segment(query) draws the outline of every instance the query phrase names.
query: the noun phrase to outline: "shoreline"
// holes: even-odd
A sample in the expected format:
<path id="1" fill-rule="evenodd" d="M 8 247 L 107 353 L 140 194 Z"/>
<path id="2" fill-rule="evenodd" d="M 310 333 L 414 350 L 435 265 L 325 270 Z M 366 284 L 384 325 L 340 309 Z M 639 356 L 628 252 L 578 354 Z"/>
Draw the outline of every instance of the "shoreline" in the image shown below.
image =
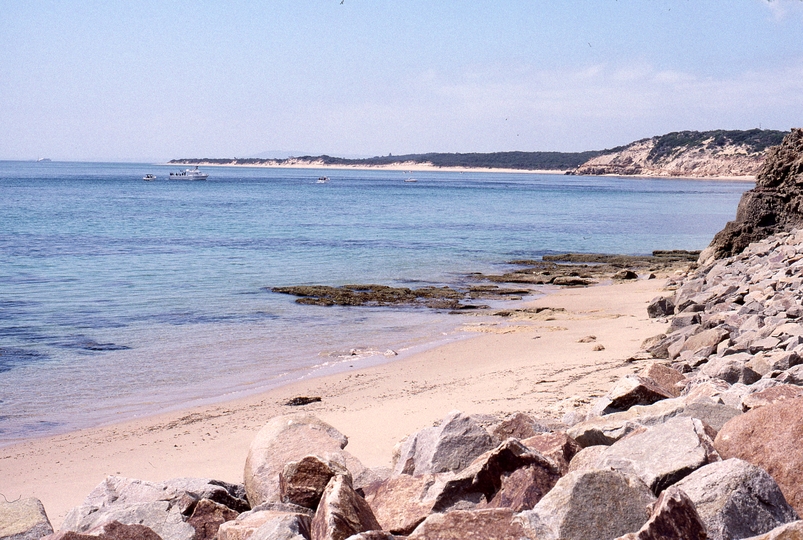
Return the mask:
<path id="1" fill-rule="evenodd" d="M 755 176 L 712 176 L 708 177 L 696 176 L 626 175 L 609 174 L 597 175 L 569 175 L 570 170 L 550 170 L 462 167 L 441 167 L 428 164 L 413 163 L 407 164 L 403 163 L 383 165 L 331 165 L 310 163 L 278 164 L 243 164 L 227 163 L 227 164 L 199 161 L 190 163 L 161 163 L 157 165 L 176 167 L 200 166 L 209 167 L 263 168 L 280 169 L 343 170 L 378 170 L 408 172 L 439 172 L 480 173 L 525 174 L 534 174 L 579 177 L 609 177 L 627 179 L 631 178 L 646 179 L 723 181 L 729 181 L 750 183 L 755 181 Z"/>
<path id="2" fill-rule="evenodd" d="M 406 435 L 433 423 L 455 408 L 468 413 L 502 414 L 519 411 L 554 420 L 607 390 L 614 380 L 639 368 L 637 363 L 624 362 L 646 338 L 664 331 L 664 325 L 646 317 L 646 303 L 663 289 L 664 279 L 632 281 L 577 289 L 562 289 L 526 303 L 530 306 L 558 309 L 484 324 L 466 317 L 464 325 L 478 336 L 448 343 L 390 362 L 297 381 L 256 395 L 43 438 L 29 440 L 0 448 L 0 491 L 7 499 L 32 496 L 40 499 L 57 529 L 69 509 L 81 503 L 88 493 L 109 474 L 156 481 L 185 476 L 210 478 L 239 483 L 248 446 L 260 427 L 275 415 L 303 412 L 316 415 L 350 437 L 347 449 L 368 466 L 389 466 L 393 446 Z M 284 406 L 286 400 L 302 395 L 322 397 L 322 401 L 302 407 Z M 578 343 L 579 338 L 596 335 L 594 343 Z"/>

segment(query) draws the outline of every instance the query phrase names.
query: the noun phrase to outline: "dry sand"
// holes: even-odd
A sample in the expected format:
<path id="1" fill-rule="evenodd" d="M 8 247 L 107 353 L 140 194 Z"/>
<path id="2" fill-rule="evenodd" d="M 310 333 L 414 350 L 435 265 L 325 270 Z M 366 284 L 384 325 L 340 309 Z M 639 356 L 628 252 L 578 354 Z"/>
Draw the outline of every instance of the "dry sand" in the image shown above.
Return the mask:
<path id="1" fill-rule="evenodd" d="M 656 279 L 561 290 L 532 302 L 533 306 L 561 308 L 519 318 L 500 318 L 498 323 L 479 324 L 472 316 L 465 316 L 465 322 L 478 336 L 455 342 L 389 364 L 298 382 L 255 397 L 36 440 L 0 448 L 0 493 L 10 501 L 20 497 L 39 497 L 56 529 L 69 509 L 79 504 L 106 475 L 114 474 L 154 481 L 190 476 L 241 482 L 248 447 L 256 432 L 272 416 L 303 411 L 313 414 L 332 424 L 350 438 L 347 449 L 369 466 L 390 466 L 393 445 L 409 433 L 432 424 L 455 408 L 468 413 L 507 413 L 520 411 L 555 419 L 606 391 L 616 379 L 641 367 L 642 362 L 626 362 L 637 351 L 642 340 L 665 330 L 665 325 L 646 316 L 647 301 L 661 293 L 665 280 Z M 322 397 L 322 402 L 299 407 L 281 405 L 286 399 L 301 395 Z M 588 335 L 596 336 L 596 342 L 577 342 Z"/>
<path id="2" fill-rule="evenodd" d="M 441 167 L 426 163 L 405 162 L 382 165 L 330 165 L 314 162 L 306 162 L 282 164 L 250 164 L 214 163 L 199 161 L 191 164 L 206 167 L 241 167 L 303 169 L 358 170 L 380 170 L 409 172 L 413 177 L 415 172 L 505 173 L 551 175 L 564 175 L 572 170 L 558 170 L 550 169 L 546 170 L 466 167 Z M 626 175 L 604 174 L 595 176 L 640 179 L 687 180 L 718 181 L 731 181 L 755 183 L 755 175 L 741 176 L 673 176 L 651 175 Z M 165 165 L 185 167 L 189 164 L 166 163 Z"/>

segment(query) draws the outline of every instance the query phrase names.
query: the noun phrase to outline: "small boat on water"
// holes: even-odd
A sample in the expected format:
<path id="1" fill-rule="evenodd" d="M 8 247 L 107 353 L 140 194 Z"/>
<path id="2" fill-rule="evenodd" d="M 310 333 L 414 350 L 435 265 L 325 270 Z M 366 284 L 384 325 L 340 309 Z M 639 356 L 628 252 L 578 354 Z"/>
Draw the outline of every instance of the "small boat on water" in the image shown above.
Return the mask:
<path id="1" fill-rule="evenodd" d="M 176 172 L 172 172 L 168 175 L 170 179 L 181 180 L 206 180 L 209 175 L 198 170 L 198 165 L 193 169 L 186 169 L 182 171 Z"/>
<path id="2" fill-rule="evenodd" d="M 329 178 L 328 176 L 322 176 L 317 179 L 316 183 L 322 184 L 324 183 L 328 183 L 330 179 Z"/>
<path id="3" fill-rule="evenodd" d="M 156 176 L 152 174 L 146 174 L 143 178 L 144 181 L 152 181 L 156 180 Z"/>
<path id="4" fill-rule="evenodd" d="M 417 179 L 413 178 L 408 178 L 404 180 L 404 182 L 409 183 L 413 183 L 417 182 Z"/>

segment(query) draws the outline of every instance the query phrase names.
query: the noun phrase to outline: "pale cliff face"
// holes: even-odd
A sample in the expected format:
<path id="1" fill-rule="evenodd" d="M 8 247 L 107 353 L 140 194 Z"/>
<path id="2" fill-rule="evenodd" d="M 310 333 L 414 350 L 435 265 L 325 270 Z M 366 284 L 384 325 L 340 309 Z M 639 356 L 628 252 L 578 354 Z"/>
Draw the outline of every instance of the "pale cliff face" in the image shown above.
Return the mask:
<path id="1" fill-rule="evenodd" d="M 733 144 L 722 146 L 715 146 L 712 139 L 704 141 L 702 145 L 690 148 L 680 148 L 673 152 L 656 160 L 649 158 L 658 138 L 635 141 L 620 151 L 602 155 L 592 159 L 582 165 L 576 170 L 576 174 L 593 175 L 609 174 L 620 175 L 637 175 L 661 177 L 744 177 L 755 176 L 766 157 L 766 151 L 751 153 L 747 146 Z"/>

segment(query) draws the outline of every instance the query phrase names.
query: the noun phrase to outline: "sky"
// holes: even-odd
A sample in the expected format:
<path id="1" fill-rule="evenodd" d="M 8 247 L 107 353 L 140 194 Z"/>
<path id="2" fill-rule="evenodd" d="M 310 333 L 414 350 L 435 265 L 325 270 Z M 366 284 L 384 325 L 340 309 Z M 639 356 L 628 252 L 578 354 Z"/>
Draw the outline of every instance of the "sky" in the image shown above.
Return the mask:
<path id="1" fill-rule="evenodd" d="M 361 156 L 431 152 L 576 151 L 608 148 L 672 131 L 803 127 L 803 0 L 443 0 L 316 0 L 216 1 L 0 0 L 0 160 L 49 158 L 76 161 L 161 161 L 183 157 L 250 157 L 275 152 Z"/>

